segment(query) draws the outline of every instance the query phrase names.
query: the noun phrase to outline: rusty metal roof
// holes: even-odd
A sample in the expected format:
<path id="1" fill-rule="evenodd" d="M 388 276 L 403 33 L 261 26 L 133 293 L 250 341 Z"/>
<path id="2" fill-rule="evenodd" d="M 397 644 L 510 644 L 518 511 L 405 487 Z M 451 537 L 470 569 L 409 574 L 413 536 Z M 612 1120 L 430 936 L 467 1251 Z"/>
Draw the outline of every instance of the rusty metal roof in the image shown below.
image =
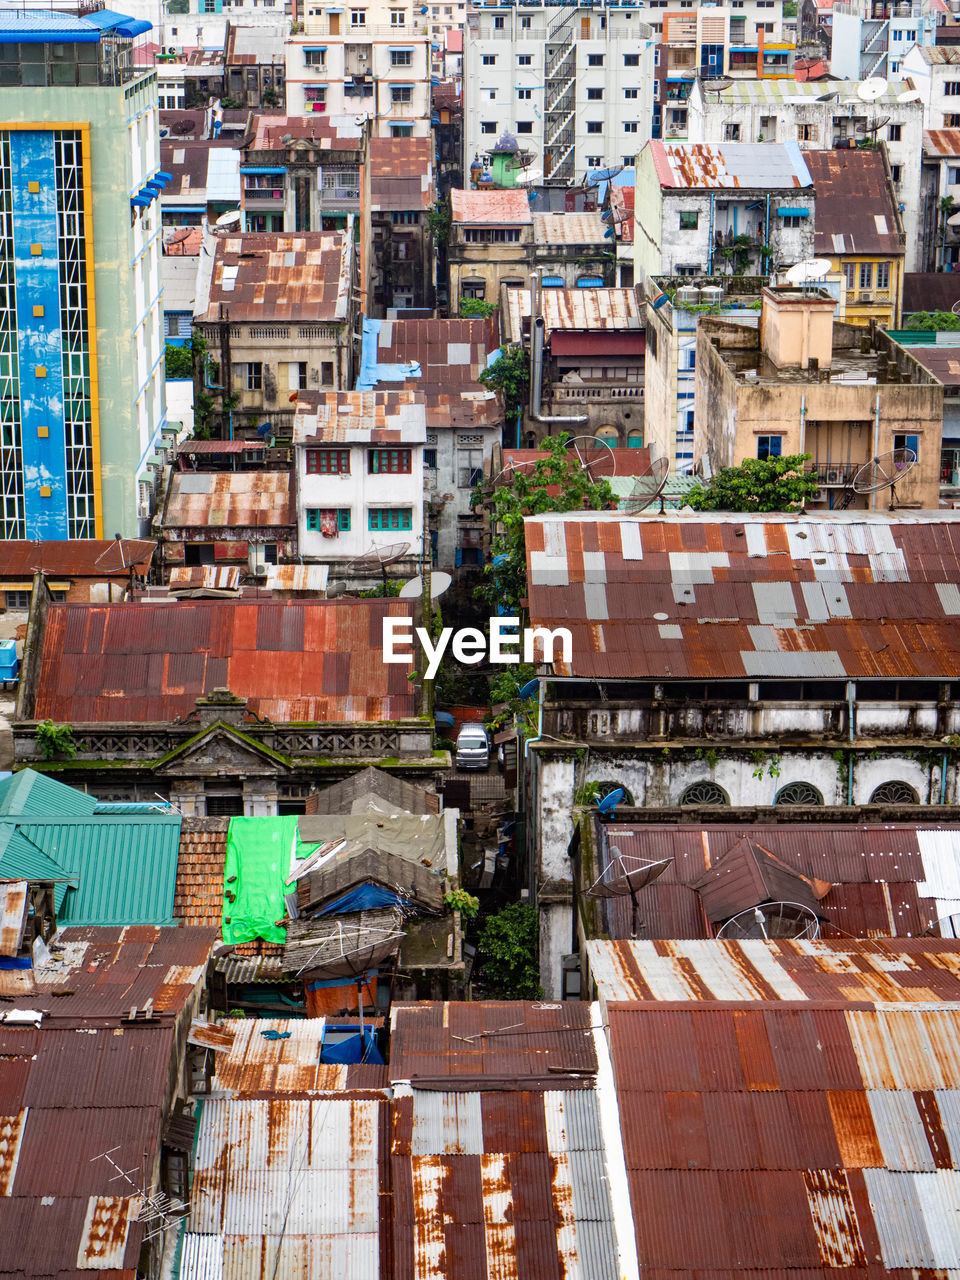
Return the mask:
<path id="1" fill-rule="evenodd" d="M 568 245 L 595 245 L 603 243 L 606 225 L 602 220 L 599 212 L 574 213 L 533 213 L 534 243 L 541 246 Z"/>
<path id="2" fill-rule="evenodd" d="M 711 936 L 701 899 L 694 886 L 742 841 L 755 842 L 800 876 L 832 886 L 816 905 L 825 933 L 856 937 L 916 937 L 960 909 L 951 869 L 960 854 L 960 826 L 925 824 L 808 824 L 786 819 L 774 825 L 730 823 L 682 825 L 608 823 L 604 828 L 606 844 L 599 854 L 602 862 L 607 847 L 615 846 L 625 855 L 653 861 L 670 859 L 670 865 L 662 877 L 639 893 L 644 938 L 656 939 L 703 939 Z M 628 900 L 615 898 L 603 902 L 604 929 L 614 939 L 631 936 L 631 908 Z"/>
<path id="3" fill-rule="evenodd" d="M 805 161 L 816 188 L 816 218 L 814 249 L 817 254 L 826 256 L 855 254 L 903 255 L 904 241 L 899 213 L 893 201 L 884 159 L 876 149 L 820 150 L 805 152 Z"/>
<path id="4" fill-rule="evenodd" d="M 432 143 L 429 138 L 399 138 L 372 138 L 369 143 L 369 154 L 371 205 L 372 211 L 426 210 L 434 203 L 436 194 L 433 178 Z"/>
<path id="5" fill-rule="evenodd" d="M 181 443 L 178 447 L 178 454 L 208 454 L 213 455 L 240 454 L 248 452 L 264 452 L 268 447 L 265 442 L 244 439 L 230 440 L 202 439 L 190 438 Z"/>
<path id="6" fill-rule="evenodd" d="M 943 346 L 916 344 L 908 347 L 909 355 L 938 380 L 943 386 L 954 387 L 960 386 L 960 348 Z"/>
<path id="7" fill-rule="evenodd" d="M 453 188 L 450 193 L 453 223 L 473 226 L 494 225 L 532 225 L 533 218 L 527 193 L 522 190 L 464 190 Z"/>
<path id="8" fill-rule="evenodd" d="M 341 118 L 337 123 L 314 114 L 306 117 L 269 114 L 258 114 L 255 118 L 255 135 L 246 150 L 258 151 L 287 150 L 291 143 L 304 142 L 319 150 L 349 150 L 356 151 L 362 149 L 362 128 L 353 123 L 352 118 Z"/>
<path id="9" fill-rule="evenodd" d="M 426 417 L 423 401 L 412 391 L 347 391 L 301 392 L 297 402 L 293 433 L 294 443 L 312 445 L 324 443 L 370 444 L 423 443 L 426 438 Z"/>
<path id="10" fill-rule="evenodd" d="M 304 322 L 342 322 L 347 319 L 353 246 L 348 232 L 319 232 L 311 233 L 248 233 L 241 235 L 216 237 L 211 274 L 200 273 L 194 317 L 197 322 L 214 323 L 222 319 L 263 323 L 285 320 Z"/>
<path id="11" fill-rule="evenodd" d="M 944 129 L 940 130 L 925 130 L 923 134 L 923 150 L 926 155 L 951 158 L 960 156 L 960 129 Z"/>
<path id="12" fill-rule="evenodd" d="M 235 566 L 198 565 L 194 566 L 175 565 L 170 569 L 168 582 L 171 592 L 190 591 L 209 591 L 238 592 L 240 588 L 241 569 Z"/>
<path id="13" fill-rule="evenodd" d="M 190 926 L 204 926 L 219 930 L 221 926 L 227 834 L 229 823 L 228 817 L 184 817 L 182 821 L 173 912 L 175 918 Z"/>
<path id="14" fill-rule="evenodd" d="M 227 472 L 173 472 L 170 479 L 170 490 L 163 521 L 164 528 L 190 529 L 192 538 L 200 537 L 205 528 L 268 528 L 296 525 L 295 501 L 292 489 L 292 473 L 287 471 Z"/>
<path id="15" fill-rule="evenodd" d="M 296 601 L 292 600 L 184 600 L 161 607 L 138 603 L 99 605 L 51 605 L 44 633 L 35 717 L 70 723 L 167 721 L 196 711 L 196 699 L 224 687 L 248 701 L 249 710 L 276 722 L 375 722 L 416 716 L 418 699 L 404 666 L 382 662 L 382 617 L 411 615 L 408 602 L 395 600 Z"/>
<path id="16" fill-rule="evenodd" d="M 208 175 L 212 151 L 235 150 L 235 142 L 226 138 L 200 138 L 194 139 L 161 139 L 160 146 L 161 169 L 171 174 L 171 180 L 162 193 L 161 204 L 196 204 L 201 211 L 206 205 L 208 197 Z"/>
<path id="17" fill-rule="evenodd" d="M 531 619 L 536 626 L 566 626 L 572 633 L 572 662 L 557 661 L 557 674 L 596 678 L 956 678 L 960 671 L 960 512 L 914 513 L 839 512 L 796 516 L 712 514 L 622 517 L 601 513 L 534 516 L 525 521 Z"/>
<path id="18" fill-rule="evenodd" d="M 645 328 L 644 315 L 635 291 L 630 288 L 585 287 L 572 289 L 549 288 L 542 291 L 541 306 L 547 336 L 555 330 L 641 330 Z M 524 321 L 531 313 L 531 299 L 529 289 L 507 289 L 506 294 L 506 306 L 510 340 L 519 343 Z"/>
<path id="19" fill-rule="evenodd" d="M 18 955 L 23 939 L 29 903 L 28 898 L 28 885 L 26 881 L 0 881 L 0 957 L 12 958 Z"/>
<path id="20" fill-rule="evenodd" d="M 645 145 L 650 148 L 656 175 L 662 188 L 672 190 L 729 190 L 734 189 L 787 191 L 813 187 L 813 181 L 803 156 L 796 144 L 746 143 L 666 143 L 652 139 Z"/>
<path id="21" fill-rule="evenodd" d="M 624 243 L 633 243 L 634 236 L 635 186 L 629 186 L 623 187 L 614 185 L 610 189 L 610 206 L 613 212 L 617 239 Z"/>
<path id="22" fill-rule="evenodd" d="M 501 346 L 496 319 L 490 316 L 485 319 L 407 319 L 378 321 L 376 337 L 376 361 L 383 365 L 420 365 L 420 376 L 408 380 L 407 387 L 430 394 L 440 390 L 450 391 L 475 384 L 478 376 L 486 368 L 488 357 Z M 477 384 L 474 389 L 481 392 L 481 387 Z"/>
<path id="23" fill-rule="evenodd" d="M 146 577 L 157 545 L 149 540 L 122 539 L 119 543 L 114 539 L 91 540 L 52 541 L 14 540 L 0 541 L 0 580 L 32 578 L 37 571 L 42 571 L 47 578 L 106 578 L 114 576 L 129 578 L 131 565 L 139 576 Z"/>

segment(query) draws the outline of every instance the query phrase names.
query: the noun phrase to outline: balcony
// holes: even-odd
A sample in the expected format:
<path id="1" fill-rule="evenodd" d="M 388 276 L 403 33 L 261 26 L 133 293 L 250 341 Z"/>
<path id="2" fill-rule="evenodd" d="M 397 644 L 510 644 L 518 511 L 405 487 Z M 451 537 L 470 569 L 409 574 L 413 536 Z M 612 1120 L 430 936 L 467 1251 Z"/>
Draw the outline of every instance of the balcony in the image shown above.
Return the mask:
<path id="1" fill-rule="evenodd" d="M 815 477 L 821 488 L 850 487 L 853 478 L 868 459 L 864 459 L 860 462 L 848 463 L 837 463 L 814 461 L 806 465 L 804 469 L 805 474 Z"/>

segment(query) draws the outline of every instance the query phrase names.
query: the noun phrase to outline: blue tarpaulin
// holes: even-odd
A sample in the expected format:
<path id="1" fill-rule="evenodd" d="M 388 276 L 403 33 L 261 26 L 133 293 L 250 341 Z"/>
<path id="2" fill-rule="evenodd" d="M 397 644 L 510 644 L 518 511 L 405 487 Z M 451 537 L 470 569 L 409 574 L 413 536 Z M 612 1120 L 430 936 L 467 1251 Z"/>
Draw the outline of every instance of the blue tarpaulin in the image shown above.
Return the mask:
<path id="1" fill-rule="evenodd" d="M 374 909 L 401 905 L 404 900 L 401 894 L 396 891 L 368 882 L 346 892 L 323 907 L 319 914 L 322 916 Z"/>
<path id="2" fill-rule="evenodd" d="M 359 1033 L 341 1041 L 323 1045 L 320 1057 L 321 1063 L 332 1064 L 340 1064 L 363 1063 L 381 1065 L 384 1061 L 377 1047 L 371 1032 L 365 1029 L 361 1038 Z"/>

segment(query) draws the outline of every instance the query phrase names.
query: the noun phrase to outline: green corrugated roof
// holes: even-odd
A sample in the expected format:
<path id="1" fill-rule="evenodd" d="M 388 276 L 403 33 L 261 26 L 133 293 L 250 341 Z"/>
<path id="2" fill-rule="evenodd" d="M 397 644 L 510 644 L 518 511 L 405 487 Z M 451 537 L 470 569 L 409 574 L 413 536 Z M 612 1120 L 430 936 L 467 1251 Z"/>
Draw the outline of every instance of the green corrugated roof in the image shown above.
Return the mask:
<path id="1" fill-rule="evenodd" d="M 92 925 L 172 924 L 181 817 L 98 816 L 92 817 L 61 817 L 17 822 L 0 820 L 0 844 L 5 828 L 9 829 L 6 851 L 0 852 L 0 876 L 15 875 L 26 879 L 77 878 L 77 888 L 58 889 L 58 917 L 61 924 Z"/>
<path id="2" fill-rule="evenodd" d="M 40 817 L 79 816 L 92 814 L 97 806 L 96 798 L 31 769 L 25 769 L 0 782 L 0 815 L 20 816 L 25 815 Z"/>

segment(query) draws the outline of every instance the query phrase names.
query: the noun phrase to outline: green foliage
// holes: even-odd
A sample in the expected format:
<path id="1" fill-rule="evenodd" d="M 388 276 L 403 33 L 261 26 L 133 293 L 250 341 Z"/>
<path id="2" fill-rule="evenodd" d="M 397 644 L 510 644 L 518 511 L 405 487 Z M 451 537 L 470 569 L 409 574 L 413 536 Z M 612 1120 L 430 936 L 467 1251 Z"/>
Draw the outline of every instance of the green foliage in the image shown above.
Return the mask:
<path id="1" fill-rule="evenodd" d="M 695 485 L 687 494 L 686 503 L 696 511 L 731 511 L 746 512 L 791 511 L 800 507 L 805 499 L 813 497 L 819 491 L 816 477 L 803 474 L 803 465 L 812 455 L 804 454 L 764 459 L 746 459 L 740 466 L 724 468 L 705 485 Z"/>
<path id="2" fill-rule="evenodd" d="M 491 562 L 484 567 L 485 579 L 476 592 L 493 610 L 503 605 L 511 616 L 520 616 L 521 602 L 527 593 L 524 528 L 524 517 L 541 513 L 601 509 L 615 501 L 615 495 L 606 480 L 593 481 L 575 456 L 567 453 L 568 434 L 544 438 L 539 447 L 548 455 L 532 466 L 512 473 L 509 484 L 497 486 L 488 500 L 493 537 Z M 505 556 L 503 563 L 493 565 L 492 558 Z"/>
<path id="3" fill-rule="evenodd" d="M 462 917 L 469 919 L 475 917 L 479 911 L 479 899 L 462 889 L 458 888 L 447 892 L 444 896 L 444 903 L 453 910 L 458 911 Z"/>
<path id="4" fill-rule="evenodd" d="M 960 317 L 951 312 L 941 311 L 928 312 L 924 311 L 912 314 L 903 327 L 911 331 L 960 330 Z"/>
<path id="5" fill-rule="evenodd" d="M 500 668 L 495 676 L 490 679 L 489 697 L 491 705 L 506 703 L 517 700 L 518 691 L 536 675 L 535 666 L 522 663 L 516 666 L 507 666 Z"/>
<path id="6" fill-rule="evenodd" d="M 784 0 L 782 11 L 782 16 L 785 17 L 796 18 L 798 9 L 796 0 Z"/>
<path id="7" fill-rule="evenodd" d="M 478 381 L 488 389 L 501 391 L 503 395 L 506 415 L 510 421 L 514 418 L 520 405 L 526 402 L 529 393 L 530 377 L 529 354 L 520 346 L 511 346 L 504 349 L 500 357 L 491 365 L 479 374 Z"/>
<path id="8" fill-rule="evenodd" d="M 534 1000 L 543 996 L 539 981 L 539 929 L 536 909 L 528 903 L 516 901 L 486 920 L 480 933 L 478 950 L 485 984 L 496 993 L 509 999 Z"/>
<path id="9" fill-rule="evenodd" d="M 434 681 L 434 691 L 438 705 L 447 707 L 454 706 L 486 706 L 488 694 L 487 678 L 473 665 L 469 666 L 458 663 L 448 652 L 441 662 Z"/>
<path id="10" fill-rule="evenodd" d="M 48 719 L 41 722 L 36 726 L 35 737 L 41 756 L 46 760 L 52 760 L 56 758 L 72 758 L 76 755 L 77 749 L 73 736 L 72 726 L 68 724 L 55 724 L 52 720 Z"/>
<path id="11" fill-rule="evenodd" d="M 449 205 L 445 200 L 429 210 L 427 216 L 429 232 L 434 246 L 448 243 L 451 223 L 451 214 Z"/>
<path id="12" fill-rule="evenodd" d="M 715 770 L 719 757 L 719 753 L 717 749 L 713 748 L 697 748 L 694 754 L 697 759 L 702 759 L 708 766 L 711 770 Z"/>
<path id="13" fill-rule="evenodd" d="M 403 584 L 400 580 L 388 580 L 385 584 L 381 583 L 372 588 L 352 593 L 359 598 L 371 598 L 398 597 Z"/>
<path id="14" fill-rule="evenodd" d="M 188 347 L 184 347 L 168 344 L 165 347 L 165 376 L 169 379 L 188 379 L 193 377 L 193 357 L 191 351 Z"/>
<path id="15" fill-rule="evenodd" d="M 188 4 L 188 0 L 169 0 L 166 7 L 168 13 L 172 15 L 180 15 L 187 14 L 189 10 Z"/>
<path id="16" fill-rule="evenodd" d="M 272 86 L 268 86 L 264 91 L 262 95 L 262 105 L 269 107 L 279 107 L 279 99 L 275 90 Z"/>
<path id="17" fill-rule="evenodd" d="M 475 298 L 461 297 L 459 301 L 460 317 L 465 318 L 488 318 L 497 312 L 497 306 L 482 299 Z"/>

